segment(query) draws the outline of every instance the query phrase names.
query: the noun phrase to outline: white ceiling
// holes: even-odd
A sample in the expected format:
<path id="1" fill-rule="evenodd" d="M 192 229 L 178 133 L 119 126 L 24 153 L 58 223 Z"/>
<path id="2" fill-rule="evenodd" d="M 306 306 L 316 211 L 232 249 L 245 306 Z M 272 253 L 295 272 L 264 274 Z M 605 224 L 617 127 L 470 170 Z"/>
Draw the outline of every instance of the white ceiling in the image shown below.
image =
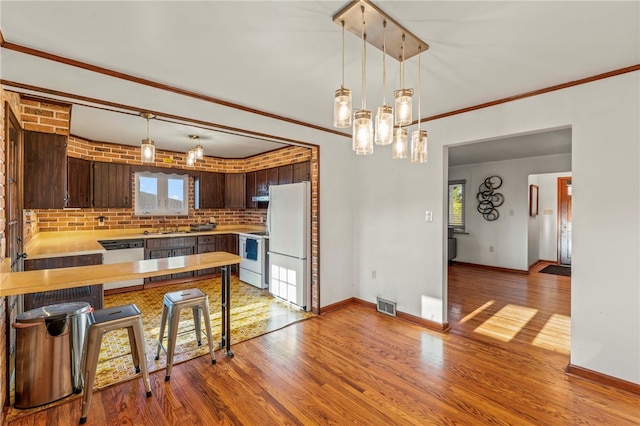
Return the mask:
<path id="1" fill-rule="evenodd" d="M 138 145 L 146 132 L 146 121 L 134 114 L 148 109 L 166 118 L 151 122 L 150 135 L 159 148 L 185 152 L 189 145 L 188 134 L 200 134 L 207 156 L 244 157 L 279 147 L 281 142 L 307 142 L 310 130 L 300 122 L 332 131 L 332 99 L 341 79 L 341 31 L 331 18 L 347 1 L 137 1 L 0 1 L 0 28 L 7 43 L 34 49 L 110 70 L 100 73 L 28 54 L 5 44 L 1 51 L 0 76 L 3 81 L 47 90 L 47 96 L 74 101 L 71 133 L 92 140 Z M 640 1 L 511 1 L 379 1 L 374 3 L 431 46 L 422 56 L 422 118 L 580 79 L 640 63 Z M 361 101 L 361 39 L 349 33 L 345 35 L 345 86 L 352 89 L 356 107 Z M 381 103 L 382 53 L 371 46 L 367 51 L 367 107 L 373 110 Z M 112 76 L 115 71 L 196 94 L 192 97 Z M 387 99 L 399 85 L 398 61 L 387 60 Z M 417 89 L 417 57 L 406 61 L 406 85 Z M 127 114 L 90 107 L 103 102 L 120 105 Z M 246 111 L 247 108 L 282 117 L 286 122 Z M 239 105 L 243 110 L 216 103 L 207 97 Z M 524 145 L 541 144 L 540 138 L 532 138 Z M 479 156 L 490 149 L 486 146 L 471 156 Z M 225 125 L 226 133 L 214 130 Z M 186 119 L 200 122 L 196 127 Z M 26 93 L 40 92 L 22 89 Z"/>

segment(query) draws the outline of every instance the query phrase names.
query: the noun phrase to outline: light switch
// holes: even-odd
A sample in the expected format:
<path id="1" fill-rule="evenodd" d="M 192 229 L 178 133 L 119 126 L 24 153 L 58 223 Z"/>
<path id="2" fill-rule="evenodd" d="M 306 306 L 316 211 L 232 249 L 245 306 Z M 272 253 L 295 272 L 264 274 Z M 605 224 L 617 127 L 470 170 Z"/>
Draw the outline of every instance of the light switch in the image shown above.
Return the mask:
<path id="1" fill-rule="evenodd" d="M 433 220 L 433 212 L 428 210 L 426 211 L 425 220 L 427 222 L 432 222 Z"/>

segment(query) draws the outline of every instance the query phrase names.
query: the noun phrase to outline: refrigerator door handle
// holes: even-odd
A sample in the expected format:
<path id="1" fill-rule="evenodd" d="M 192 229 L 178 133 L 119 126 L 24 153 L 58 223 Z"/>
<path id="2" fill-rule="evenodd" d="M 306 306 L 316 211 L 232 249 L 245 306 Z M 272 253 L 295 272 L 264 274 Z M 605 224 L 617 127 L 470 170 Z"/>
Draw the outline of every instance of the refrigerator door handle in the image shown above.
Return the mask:
<path id="1" fill-rule="evenodd" d="M 271 229 L 271 224 L 270 220 L 271 214 L 271 205 L 270 203 L 267 207 L 267 213 L 266 226 L 267 234 L 270 235 Z"/>

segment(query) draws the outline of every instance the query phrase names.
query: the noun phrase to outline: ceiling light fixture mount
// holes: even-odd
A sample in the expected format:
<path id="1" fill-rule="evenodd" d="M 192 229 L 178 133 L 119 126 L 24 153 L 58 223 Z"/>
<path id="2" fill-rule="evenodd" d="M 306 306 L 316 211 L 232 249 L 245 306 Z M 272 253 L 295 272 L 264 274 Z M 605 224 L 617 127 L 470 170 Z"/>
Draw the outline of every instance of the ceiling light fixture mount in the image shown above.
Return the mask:
<path id="1" fill-rule="evenodd" d="M 401 39 L 404 34 L 406 38 L 404 52 L 404 56 L 405 60 L 429 49 L 429 45 L 420 39 L 405 28 L 379 8 L 368 1 L 360 0 L 349 4 L 333 16 L 333 22 L 340 25 L 344 20 L 346 30 L 358 36 L 361 36 L 361 27 L 362 23 L 361 10 L 362 6 L 364 9 L 364 19 L 367 23 L 367 42 L 381 50 L 385 50 L 385 42 L 383 22 L 387 21 L 386 30 L 386 53 L 394 59 L 400 58 L 402 55 Z"/>
<path id="2" fill-rule="evenodd" d="M 143 163 L 155 163 L 155 148 L 154 141 L 149 138 L 149 120 L 155 118 L 155 115 L 147 112 L 143 112 L 139 115 L 146 119 L 147 123 L 147 127 L 146 138 L 142 140 L 141 147 L 141 159 Z"/>

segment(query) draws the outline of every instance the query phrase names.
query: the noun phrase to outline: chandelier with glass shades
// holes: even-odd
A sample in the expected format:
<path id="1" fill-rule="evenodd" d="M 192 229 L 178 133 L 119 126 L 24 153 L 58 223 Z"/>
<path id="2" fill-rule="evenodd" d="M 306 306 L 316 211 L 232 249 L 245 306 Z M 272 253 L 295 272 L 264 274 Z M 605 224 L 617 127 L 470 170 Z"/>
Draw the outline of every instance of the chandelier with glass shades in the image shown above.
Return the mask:
<path id="1" fill-rule="evenodd" d="M 338 128 L 352 127 L 352 149 L 359 155 L 369 155 L 373 153 L 374 141 L 376 145 L 391 145 L 393 159 L 407 159 L 409 147 L 406 127 L 413 124 L 412 109 L 413 89 L 405 88 L 404 73 L 405 60 L 418 54 L 418 112 L 417 129 L 412 133 L 411 146 L 411 162 L 422 163 L 427 162 L 427 131 L 421 129 L 420 103 L 421 93 L 421 64 L 420 57 L 422 52 L 428 50 L 429 46 L 392 19 L 378 7 L 365 0 L 359 0 L 351 3 L 334 15 L 333 21 L 342 27 L 342 83 L 334 97 L 334 126 Z M 344 35 L 345 29 L 362 38 L 362 101 L 360 109 L 352 111 L 351 90 L 344 87 Z M 383 55 L 382 96 L 382 105 L 377 108 L 374 127 L 371 111 L 366 108 L 366 42 L 381 50 Z M 395 102 L 393 107 L 386 104 L 386 58 L 387 54 L 400 62 L 400 88 L 394 91 Z"/>

